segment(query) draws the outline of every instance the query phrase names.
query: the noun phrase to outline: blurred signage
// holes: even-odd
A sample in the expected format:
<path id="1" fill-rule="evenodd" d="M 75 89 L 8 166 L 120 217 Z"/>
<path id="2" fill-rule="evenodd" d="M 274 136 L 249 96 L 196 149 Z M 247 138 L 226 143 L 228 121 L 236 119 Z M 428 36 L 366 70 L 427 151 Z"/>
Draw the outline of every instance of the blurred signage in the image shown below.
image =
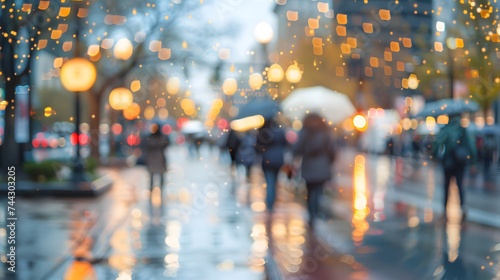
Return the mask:
<path id="1" fill-rule="evenodd" d="M 15 99 L 15 139 L 17 143 L 25 143 L 29 142 L 29 96 L 28 92 L 29 90 L 29 86 L 16 86 Z"/>

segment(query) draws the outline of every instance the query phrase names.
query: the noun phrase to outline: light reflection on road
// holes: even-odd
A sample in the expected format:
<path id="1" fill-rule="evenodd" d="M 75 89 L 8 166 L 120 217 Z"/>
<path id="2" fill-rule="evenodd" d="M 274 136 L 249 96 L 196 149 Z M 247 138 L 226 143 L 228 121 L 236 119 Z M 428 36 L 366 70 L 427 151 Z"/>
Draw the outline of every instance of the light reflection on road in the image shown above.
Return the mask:
<path id="1" fill-rule="evenodd" d="M 362 155 L 357 155 L 355 159 L 353 181 L 353 190 L 354 194 L 352 224 L 353 228 L 352 235 L 352 239 L 355 245 L 361 245 L 366 231 L 369 229 L 369 223 L 365 220 L 370 212 L 370 210 L 367 205 L 367 199 L 368 195 L 366 178 L 365 157 Z"/>

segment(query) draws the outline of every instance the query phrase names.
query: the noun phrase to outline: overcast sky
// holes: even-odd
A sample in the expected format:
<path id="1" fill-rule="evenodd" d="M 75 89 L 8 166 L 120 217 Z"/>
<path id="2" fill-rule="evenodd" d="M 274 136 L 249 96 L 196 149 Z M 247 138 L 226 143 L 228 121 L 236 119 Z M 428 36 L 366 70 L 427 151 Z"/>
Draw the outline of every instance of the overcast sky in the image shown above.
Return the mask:
<path id="1" fill-rule="evenodd" d="M 222 48 L 229 48 L 231 53 L 231 58 L 227 61 L 237 63 L 251 62 L 252 57 L 247 52 L 254 50 L 258 51 L 259 44 L 255 41 L 253 34 L 254 27 L 261 21 L 265 21 L 272 25 L 276 37 L 276 27 L 277 21 L 273 10 L 276 3 L 274 0 L 218 0 L 211 17 L 215 24 L 226 24 L 237 23 L 239 27 L 235 38 L 220 42 Z M 214 96 L 213 94 L 207 94 L 208 83 L 211 73 L 207 71 L 202 73 L 197 72 L 195 80 L 190 81 L 193 97 L 196 101 L 200 102 L 203 107 L 209 105 Z"/>

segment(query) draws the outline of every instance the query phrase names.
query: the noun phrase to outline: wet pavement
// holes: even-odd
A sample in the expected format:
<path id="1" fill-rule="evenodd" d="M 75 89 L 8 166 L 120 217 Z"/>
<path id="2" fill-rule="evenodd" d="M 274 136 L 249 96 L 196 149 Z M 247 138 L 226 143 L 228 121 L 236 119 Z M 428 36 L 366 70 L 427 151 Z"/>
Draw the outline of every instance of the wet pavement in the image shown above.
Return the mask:
<path id="1" fill-rule="evenodd" d="M 271 279 L 500 279 L 500 220 L 498 175 L 486 180 L 480 175 L 467 177 L 469 214 L 466 221 L 461 224 L 456 191 L 452 191 L 448 220 L 443 220 L 441 177 L 438 168 L 431 163 L 411 162 L 401 158 L 359 154 L 351 150 L 343 150 L 338 159 L 334 184 L 326 190 L 322 205 L 324 212 L 313 233 L 307 226 L 307 214 L 303 206 L 305 194 L 282 176 L 275 211 L 270 217 L 265 211 L 263 177 L 259 168 L 254 168 L 249 183 L 240 175 L 234 184 L 234 172 L 213 153 L 203 150 L 201 159 L 190 159 L 184 147 L 176 147 L 169 151 L 170 167 L 167 185 L 162 195 L 159 188 L 149 191 L 149 178 L 144 167 L 106 169 L 115 182 L 109 192 L 97 198 L 18 198 L 16 203 L 18 214 L 18 260 L 17 279 L 264 279 L 266 272 Z M 0 233 L 5 236 L 6 230 L 3 224 Z M 0 278 L 9 279 L 4 273 Z M 6 245 L 2 237 L 2 249 Z"/>

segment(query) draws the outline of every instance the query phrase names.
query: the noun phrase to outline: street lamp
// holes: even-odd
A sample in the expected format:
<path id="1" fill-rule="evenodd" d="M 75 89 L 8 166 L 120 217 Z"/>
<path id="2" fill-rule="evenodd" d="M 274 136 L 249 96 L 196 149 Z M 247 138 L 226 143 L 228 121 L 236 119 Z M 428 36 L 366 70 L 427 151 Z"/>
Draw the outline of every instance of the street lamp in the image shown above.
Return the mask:
<path id="1" fill-rule="evenodd" d="M 272 28 L 269 23 L 265 22 L 260 22 L 255 26 L 254 31 L 254 36 L 257 41 L 262 44 L 268 44 L 272 39 L 274 35 L 273 29 Z"/>
<path id="2" fill-rule="evenodd" d="M 113 55 L 118 59 L 123 60 L 127 60 L 132 56 L 133 52 L 133 46 L 129 39 L 125 38 L 121 38 L 115 45 L 113 51 Z"/>
<path id="3" fill-rule="evenodd" d="M 93 63 L 86 59 L 82 58 L 72 58 L 64 63 L 61 68 L 60 75 L 60 79 L 63 86 L 66 90 L 76 93 L 75 100 L 75 126 L 76 144 L 75 163 L 73 173 L 73 180 L 78 182 L 85 181 L 85 178 L 83 170 L 83 166 L 80 155 L 80 135 L 79 131 L 80 119 L 80 93 L 87 91 L 93 86 L 97 76 L 96 69 Z"/>
<path id="4" fill-rule="evenodd" d="M 267 48 L 267 44 L 270 43 L 273 38 L 274 34 L 273 30 L 269 23 L 265 22 L 260 22 L 255 26 L 253 34 L 256 41 L 260 43 L 262 48 L 262 52 L 264 57 L 264 61 L 267 68 L 267 66 L 269 62 Z"/>
<path id="5" fill-rule="evenodd" d="M 457 47 L 455 38 L 447 38 L 446 40 L 446 44 L 449 50 L 448 51 L 448 73 L 450 92 L 450 98 L 454 98 L 454 63 L 453 58 L 452 51 L 456 49 Z"/>
<path id="6" fill-rule="evenodd" d="M 224 94 L 229 96 L 234 95 L 234 94 L 237 90 L 238 87 L 237 82 L 234 78 L 228 78 L 223 81 L 222 89 Z"/>
<path id="7" fill-rule="evenodd" d="M 302 73 L 300 69 L 297 65 L 293 64 L 287 68 L 285 75 L 286 79 L 286 80 L 292 84 L 296 84 L 300 82 L 302 78 Z"/>
<path id="8" fill-rule="evenodd" d="M 285 75 L 285 74 L 282 67 L 279 64 L 275 63 L 269 67 L 267 74 L 267 76 L 269 81 L 272 82 L 278 83 L 281 82 Z"/>
<path id="9" fill-rule="evenodd" d="M 249 77 L 249 85 L 252 90 L 260 90 L 263 84 L 263 78 L 261 74 L 257 73 L 252 73 Z"/>

